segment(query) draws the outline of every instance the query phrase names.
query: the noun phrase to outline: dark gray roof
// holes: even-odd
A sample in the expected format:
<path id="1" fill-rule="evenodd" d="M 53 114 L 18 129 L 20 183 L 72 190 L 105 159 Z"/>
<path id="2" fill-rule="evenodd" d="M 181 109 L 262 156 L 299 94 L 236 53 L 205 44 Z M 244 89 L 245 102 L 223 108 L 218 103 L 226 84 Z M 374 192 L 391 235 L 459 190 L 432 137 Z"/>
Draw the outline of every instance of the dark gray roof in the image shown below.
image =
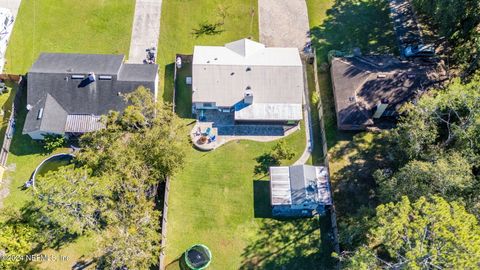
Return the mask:
<path id="1" fill-rule="evenodd" d="M 124 60 L 124 55 L 93 54 L 78 54 L 56 53 L 42 53 L 29 71 L 29 73 L 39 72 L 40 73 L 64 73 L 71 74 L 95 72 L 98 74 L 105 74 L 112 75 L 117 74 Z"/>
<path id="2" fill-rule="evenodd" d="M 117 60 L 123 60 L 123 56 L 111 55 L 82 55 L 76 54 L 72 57 L 67 54 L 59 54 L 52 58 L 61 68 L 56 70 L 45 63 L 46 59 L 55 54 L 42 54 L 27 76 L 27 103 L 33 107 L 27 115 L 23 132 L 28 133 L 38 130 L 55 132 L 60 129 L 65 130 L 66 119 L 67 115 L 104 115 L 111 110 L 122 111 L 125 107 L 125 102 L 119 93 L 130 93 L 140 86 L 144 86 L 154 92 L 156 80 L 158 65 L 133 65 L 120 63 L 119 68 L 115 68 Z M 68 64 L 62 63 L 61 59 L 65 59 L 66 63 L 70 64 L 73 58 L 82 62 L 76 66 L 81 68 L 86 72 L 58 72 Z M 91 83 L 86 83 L 88 79 L 73 79 L 72 75 L 82 75 L 86 76 L 91 72 L 95 72 L 96 80 Z M 106 62 L 97 67 L 93 66 L 86 67 L 85 63 L 89 59 L 102 59 Z M 128 66 L 129 80 L 122 80 L 119 76 L 120 71 L 124 66 Z M 137 80 L 133 80 L 136 74 L 135 69 L 142 71 Z M 38 119 L 38 113 L 43 107 L 44 113 L 42 118 Z M 100 79 L 101 74 L 109 75 L 111 79 Z M 117 73 L 110 73 L 115 69 Z M 41 67 L 47 67 L 42 71 Z"/>
<path id="3" fill-rule="evenodd" d="M 405 61 L 401 61 L 397 58 L 392 56 L 363 56 L 361 57 L 337 57 L 332 59 L 331 71 L 337 117 L 337 124 L 339 129 L 352 130 L 359 130 L 364 129 L 368 126 L 373 124 L 372 116 L 375 108 L 380 101 L 386 101 L 389 105 L 389 110 L 397 110 L 402 104 L 413 99 L 427 89 L 439 81 L 439 77 L 436 64 L 422 65 L 413 62 Z"/>
<path id="4" fill-rule="evenodd" d="M 124 81 L 147 81 L 151 78 L 156 76 L 157 70 L 152 68 L 151 65 L 143 64 L 124 64 L 121 68 L 118 77 L 119 80 Z"/>

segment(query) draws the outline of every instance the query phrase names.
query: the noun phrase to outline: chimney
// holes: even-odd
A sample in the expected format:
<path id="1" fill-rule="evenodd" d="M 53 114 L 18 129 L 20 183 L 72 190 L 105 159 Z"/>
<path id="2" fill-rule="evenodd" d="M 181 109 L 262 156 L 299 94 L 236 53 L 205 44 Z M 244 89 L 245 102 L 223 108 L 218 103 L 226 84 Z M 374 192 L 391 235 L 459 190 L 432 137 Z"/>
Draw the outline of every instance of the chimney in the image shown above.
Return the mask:
<path id="1" fill-rule="evenodd" d="M 373 116 L 373 118 L 377 119 L 381 117 L 388 106 L 388 100 L 386 99 L 382 99 L 377 105 L 377 107 L 375 112 Z"/>
<path id="2" fill-rule="evenodd" d="M 247 104 L 253 104 L 253 93 L 250 86 L 247 86 L 244 96 L 244 103 Z"/>

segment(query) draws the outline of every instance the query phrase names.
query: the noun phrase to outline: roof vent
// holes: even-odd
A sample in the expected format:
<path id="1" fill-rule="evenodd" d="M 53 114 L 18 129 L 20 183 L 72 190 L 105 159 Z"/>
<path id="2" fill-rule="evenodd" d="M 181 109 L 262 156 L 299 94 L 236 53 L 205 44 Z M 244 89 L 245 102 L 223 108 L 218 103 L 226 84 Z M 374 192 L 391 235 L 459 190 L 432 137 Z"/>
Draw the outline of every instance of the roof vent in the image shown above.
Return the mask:
<path id="1" fill-rule="evenodd" d="M 247 67 L 246 69 L 247 73 L 249 71 L 251 71 L 251 67 Z"/>
<path id="2" fill-rule="evenodd" d="M 253 92 L 251 90 L 250 86 L 247 86 L 246 90 L 244 94 L 244 103 L 247 104 L 253 104 Z"/>
<path id="3" fill-rule="evenodd" d="M 355 101 L 355 97 L 354 96 L 350 96 L 349 99 L 350 102 L 354 102 Z"/>
<path id="4" fill-rule="evenodd" d="M 41 119 L 43 115 L 43 112 L 44 108 L 40 108 L 40 110 L 39 110 L 37 115 L 37 119 Z"/>
<path id="5" fill-rule="evenodd" d="M 233 72 L 231 72 L 230 75 L 232 76 L 236 73 Z"/>

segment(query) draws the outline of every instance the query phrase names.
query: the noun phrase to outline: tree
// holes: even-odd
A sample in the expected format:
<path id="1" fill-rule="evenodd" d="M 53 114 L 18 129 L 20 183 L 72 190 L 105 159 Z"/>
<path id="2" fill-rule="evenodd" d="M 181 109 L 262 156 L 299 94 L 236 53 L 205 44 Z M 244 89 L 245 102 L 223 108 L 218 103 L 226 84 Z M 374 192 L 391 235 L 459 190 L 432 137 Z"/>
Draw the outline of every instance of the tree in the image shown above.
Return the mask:
<path id="1" fill-rule="evenodd" d="M 478 268 L 480 261 L 480 227 L 475 217 L 467 212 L 463 206 L 455 202 L 449 203 L 442 198 L 434 196 L 429 199 L 422 197 L 412 204 L 406 196 L 398 203 L 389 203 L 378 207 L 373 227 L 369 231 L 367 243 L 351 254 L 344 252 L 340 258 L 346 260 L 345 269 L 474 269 Z"/>
<path id="2" fill-rule="evenodd" d="M 36 234 L 38 233 L 35 229 L 27 224 L 19 223 L 4 223 L 0 225 L 0 269 L 8 270 L 27 269 L 27 261 L 22 259 L 24 255 L 30 254 L 35 245 L 34 239 Z"/>
<path id="3" fill-rule="evenodd" d="M 254 169 L 254 174 L 268 174 L 270 166 L 279 166 L 283 160 L 291 160 L 295 155 L 294 151 L 287 145 L 285 141 L 282 140 L 275 145 L 274 146 L 269 153 L 265 153 L 260 156 L 256 158 L 257 164 Z"/>
<path id="4" fill-rule="evenodd" d="M 37 198 L 36 205 L 45 217 L 72 233 L 82 234 L 89 231 L 98 231 L 105 219 L 110 202 L 111 192 L 108 186 L 112 184 L 112 179 L 95 177 L 91 176 L 91 171 L 85 167 L 79 168 L 74 168 L 72 164 L 71 166 L 62 167 L 55 171 L 50 171 L 44 176 L 39 177 L 36 182 L 36 187 L 34 191 Z"/>
<path id="5" fill-rule="evenodd" d="M 442 155 L 437 159 L 433 161 L 428 161 L 414 160 L 410 161 L 397 172 L 393 174 L 380 170 L 375 172 L 374 177 L 379 186 L 379 192 L 383 201 L 399 200 L 403 195 L 407 195 L 411 199 L 415 200 L 422 196 L 438 194 L 451 199 L 459 199 L 465 192 L 465 190 L 472 188 L 474 181 L 474 176 L 472 172 L 472 165 L 460 154 L 456 152 Z"/>
<path id="6" fill-rule="evenodd" d="M 271 154 L 274 159 L 279 163 L 283 160 L 291 160 L 295 155 L 295 154 L 291 148 L 286 144 L 286 141 L 283 141 L 283 140 L 279 142 L 273 147 Z"/>
<path id="7" fill-rule="evenodd" d="M 44 144 L 44 148 L 47 152 L 51 152 L 56 149 L 60 147 L 62 147 L 66 144 L 66 140 L 63 136 L 55 134 L 46 134 L 45 133 L 43 142 Z"/>
<path id="8" fill-rule="evenodd" d="M 104 254 L 100 261 L 100 265 L 105 268 L 112 269 L 122 269 L 122 267 L 127 267 L 127 269 L 149 269 L 150 265 L 155 265 L 158 261 L 160 250 L 161 233 L 160 232 L 160 213 L 154 209 L 153 203 L 144 196 L 137 201 L 137 207 L 129 209 L 125 208 L 128 204 L 124 204 L 121 202 L 119 207 L 123 209 L 118 211 L 111 223 L 104 236 L 101 244 L 101 248 Z"/>

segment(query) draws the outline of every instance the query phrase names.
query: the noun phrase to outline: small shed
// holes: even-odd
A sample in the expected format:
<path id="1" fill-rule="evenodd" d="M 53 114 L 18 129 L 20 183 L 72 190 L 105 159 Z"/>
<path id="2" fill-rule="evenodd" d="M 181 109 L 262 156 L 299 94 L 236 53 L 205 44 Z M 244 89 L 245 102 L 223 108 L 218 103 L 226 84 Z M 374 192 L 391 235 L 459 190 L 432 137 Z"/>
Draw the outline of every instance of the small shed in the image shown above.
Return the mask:
<path id="1" fill-rule="evenodd" d="M 332 199 L 328 171 L 326 167 L 322 166 L 299 165 L 289 166 L 270 167 L 270 185 L 272 212 L 273 216 L 280 217 L 310 217 L 316 214 L 323 215 L 327 206 L 332 204 Z"/>

